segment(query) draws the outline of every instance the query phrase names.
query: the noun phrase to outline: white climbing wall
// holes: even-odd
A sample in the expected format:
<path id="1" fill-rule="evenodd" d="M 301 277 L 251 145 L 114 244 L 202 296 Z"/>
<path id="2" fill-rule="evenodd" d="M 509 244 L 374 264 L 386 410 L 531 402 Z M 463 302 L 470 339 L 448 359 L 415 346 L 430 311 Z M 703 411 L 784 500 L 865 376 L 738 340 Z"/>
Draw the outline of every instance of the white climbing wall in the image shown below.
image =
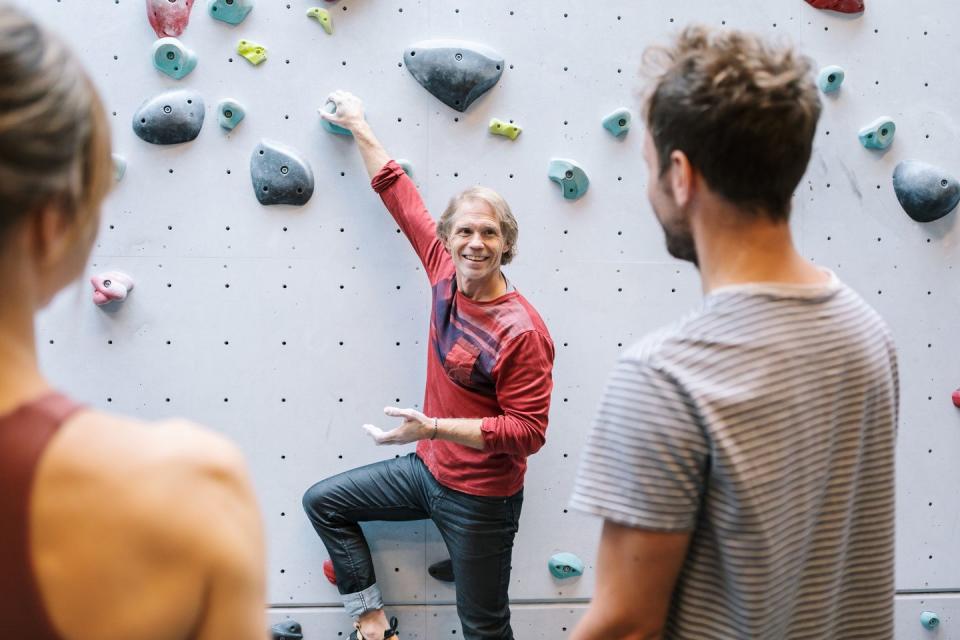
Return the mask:
<path id="1" fill-rule="evenodd" d="M 325 552 L 299 507 L 303 490 L 322 477 L 402 451 L 375 448 L 359 429 L 363 421 L 389 426 L 379 411 L 386 405 L 417 406 L 422 400 L 429 293 L 417 260 L 372 191 L 351 141 L 322 131 L 315 111 L 330 90 L 346 87 L 366 99 L 369 120 L 390 152 L 410 160 L 425 200 L 436 215 L 455 191 L 480 182 L 504 194 L 520 222 L 519 256 L 507 273 L 543 315 L 557 344 L 556 387 L 547 447 L 531 459 L 511 589 L 516 633 L 522 638 L 565 638 L 594 589 L 592 563 L 600 523 L 565 511 L 577 457 L 607 373 L 621 347 L 696 305 L 701 295 L 695 270 L 669 258 L 648 204 L 639 130 L 618 141 L 601 129 L 600 118 L 621 105 L 636 109 L 641 49 L 692 21 L 754 30 L 799 42 L 819 65 L 840 64 L 848 74 L 840 94 L 826 98 L 812 163 L 795 197 L 794 225 L 804 254 L 837 272 L 885 316 L 899 344 L 903 395 L 898 454 L 897 638 L 960 638 L 960 554 L 956 553 L 960 508 L 960 416 L 949 400 L 960 374 L 953 334 L 960 323 L 956 214 L 924 226 L 907 219 L 894 197 L 890 178 L 897 161 L 915 157 L 960 174 L 960 126 L 954 114 L 960 91 L 950 65 L 960 57 L 957 11 L 952 0 L 870 0 L 862 18 L 819 12 L 799 0 L 702 0 L 680 3 L 607 0 L 603 2 L 404 0 L 260 1 L 244 23 L 236 27 L 212 20 L 199 0 L 181 40 L 200 56 L 196 71 L 177 82 L 153 70 L 150 52 L 154 38 L 142 0 L 18 0 L 70 41 L 89 67 L 112 114 L 115 150 L 128 158 L 127 174 L 107 203 L 90 271 L 126 270 L 138 283 L 128 300 L 113 310 L 93 307 L 85 280 L 63 294 L 39 320 L 38 342 L 44 368 L 62 388 L 91 405 L 150 419 L 185 415 L 237 439 L 250 461 L 269 534 L 269 600 L 275 621 L 289 615 L 301 621 L 309 639 L 349 630 L 335 591 L 320 571 Z M 398 606 L 405 638 L 433 639 L 459 633 L 451 588 L 427 577 L 425 567 L 446 555 L 432 524 L 369 527 L 385 596 Z M 498 85 L 462 115 L 444 106 L 416 83 L 401 63 L 405 46 L 439 36 L 479 41 L 499 50 L 508 65 Z M 250 153 L 262 137 L 296 147 L 312 163 L 317 188 L 307 207 L 261 207 L 253 195 L 248 168 Z M 131 116 L 145 98 L 174 87 L 192 88 L 206 100 L 206 124 L 195 142 L 167 148 L 146 144 L 131 132 Z M 570 157 L 587 168 L 591 189 L 581 201 L 567 202 L 545 175 L 550 157 Z M 886 153 L 868 152 L 856 141 L 858 128 L 882 114 L 897 120 L 896 141 Z M 587 575 L 561 584 L 549 577 L 545 561 L 555 551 L 573 551 L 588 561 Z M 215 105 L 228 96 L 246 106 L 247 117 L 232 134 L 217 127 Z M 270 59 L 256 68 L 234 52 L 241 37 L 266 45 Z M 515 142 L 486 133 L 489 118 L 515 119 L 525 130 Z M 336 32 L 330 36 L 304 14 L 314 3 L 330 8 Z M 938 611 L 942 626 L 932 634 L 919 625 L 920 611 Z"/>

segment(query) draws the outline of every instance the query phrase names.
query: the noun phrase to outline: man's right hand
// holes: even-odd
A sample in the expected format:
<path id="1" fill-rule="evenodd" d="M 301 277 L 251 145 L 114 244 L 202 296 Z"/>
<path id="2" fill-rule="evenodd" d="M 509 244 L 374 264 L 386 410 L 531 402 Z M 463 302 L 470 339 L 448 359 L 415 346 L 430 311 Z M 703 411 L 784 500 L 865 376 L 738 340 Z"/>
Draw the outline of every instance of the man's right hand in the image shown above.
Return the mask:
<path id="1" fill-rule="evenodd" d="M 356 128 L 365 123 L 363 104 L 358 97 L 347 91 L 338 90 L 331 93 L 322 107 L 318 110 L 321 117 L 330 122 L 355 132 Z M 332 103 L 337 107 L 334 113 L 329 112 L 328 103 Z"/>

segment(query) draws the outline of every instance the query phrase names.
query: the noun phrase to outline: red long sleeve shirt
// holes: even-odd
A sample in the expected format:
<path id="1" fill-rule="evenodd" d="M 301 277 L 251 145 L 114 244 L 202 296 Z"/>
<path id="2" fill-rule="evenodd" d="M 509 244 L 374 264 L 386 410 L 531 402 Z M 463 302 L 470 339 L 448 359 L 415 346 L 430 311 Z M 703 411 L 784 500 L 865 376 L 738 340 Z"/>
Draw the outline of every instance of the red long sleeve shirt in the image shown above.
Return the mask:
<path id="1" fill-rule="evenodd" d="M 453 260 L 437 237 L 435 225 L 416 188 L 397 163 L 390 160 L 370 182 L 421 259 L 432 287 L 432 308 L 429 332 L 424 413 L 435 418 L 482 418 L 483 451 L 446 441 L 426 440 L 418 442 L 417 453 L 440 484 L 458 491 L 478 496 L 509 496 L 522 489 L 527 457 L 544 445 L 552 387 L 553 343 L 539 314 L 516 289 L 494 300 L 482 302 L 473 301 L 458 290 Z"/>

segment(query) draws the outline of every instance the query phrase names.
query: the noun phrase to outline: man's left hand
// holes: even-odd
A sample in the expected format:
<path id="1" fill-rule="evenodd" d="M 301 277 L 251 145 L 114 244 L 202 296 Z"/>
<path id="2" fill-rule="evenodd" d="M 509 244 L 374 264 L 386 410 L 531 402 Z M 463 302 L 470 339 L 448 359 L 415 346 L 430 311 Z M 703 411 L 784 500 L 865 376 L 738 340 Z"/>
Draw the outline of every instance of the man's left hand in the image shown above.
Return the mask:
<path id="1" fill-rule="evenodd" d="M 364 424 L 363 428 L 378 445 L 402 445 L 430 438 L 434 432 L 434 420 L 414 409 L 407 408 L 385 407 L 384 412 L 387 416 L 403 418 L 403 423 L 398 427 L 389 431 L 385 431 L 371 424 Z"/>

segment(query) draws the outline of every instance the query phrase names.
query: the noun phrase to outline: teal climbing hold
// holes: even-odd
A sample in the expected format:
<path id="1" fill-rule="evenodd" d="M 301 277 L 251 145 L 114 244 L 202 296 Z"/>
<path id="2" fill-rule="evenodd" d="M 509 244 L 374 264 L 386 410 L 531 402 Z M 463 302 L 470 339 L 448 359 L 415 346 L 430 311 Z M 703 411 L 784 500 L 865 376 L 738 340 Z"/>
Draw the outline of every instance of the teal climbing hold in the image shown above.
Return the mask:
<path id="1" fill-rule="evenodd" d="M 153 46 L 153 58 L 154 66 L 160 71 L 175 79 L 181 79 L 193 71 L 197 63 L 197 56 L 176 38 L 172 37 L 167 37 L 156 40 Z"/>
<path id="2" fill-rule="evenodd" d="M 228 130 L 234 129 L 245 117 L 245 110 L 237 101 L 230 99 L 224 99 L 218 105 L 218 121 L 221 127 Z"/>
<path id="3" fill-rule="evenodd" d="M 585 194 L 589 186 L 589 180 L 583 168 L 572 160 L 554 158 L 550 161 L 548 169 L 548 177 L 553 181 L 561 185 L 564 198 L 571 200 L 576 200 Z"/>
<path id="4" fill-rule="evenodd" d="M 331 16 L 328 10 L 317 7 L 308 8 L 306 15 L 317 20 L 328 35 L 333 35 L 333 25 Z"/>
<path id="5" fill-rule="evenodd" d="M 321 121 L 321 126 L 327 131 L 334 134 L 352 136 L 352 132 L 350 130 L 322 118 Z M 321 109 L 327 113 L 332 114 L 336 113 L 336 103 L 329 99 Z"/>
<path id="6" fill-rule="evenodd" d="M 921 623 L 925 628 L 930 630 L 934 629 L 938 627 L 940 622 L 938 615 L 936 613 L 928 611 L 922 612 L 920 617 Z"/>
<path id="7" fill-rule="evenodd" d="M 126 159 L 121 155 L 113 153 L 112 156 L 114 171 L 114 178 L 116 182 L 121 181 L 124 177 L 127 165 Z"/>
<path id="8" fill-rule="evenodd" d="M 412 165 L 408 160 L 404 159 L 396 159 L 397 163 L 408 176 L 412 178 L 413 176 L 413 169 Z"/>
<path id="9" fill-rule="evenodd" d="M 216 19 L 232 25 L 236 25 L 242 22 L 247 16 L 253 8 L 254 0 L 210 0 L 208 4 L 208 12 L 210 16 Z"/>
<path id="10" fill-rule="evenodd" d="M 548 565 L 550 572 L 555 578 L 564 579 L 581 576 L 584 570 L 584 564 L 576 555 L 566 552 L 554 554 L 550 559 Z"/>
<path id="11" fill-rule="evenodd" d="M 842 84 L 845 78 L 845 74 L 844 69 L 836 65 L 829 65 L 820 70 L 818 77 L 818 85 L 822 92 L 827 93 L 831 93 L 837 91 Z"/>
<path id="12" fill-rule="evenodd" d="M 889 117 L 880 117 L 864 127 L 860 130 L 858 135 L 861 143 L 865 148 L 882 150 L 888 148 L 893 142 L 896 129 L 895 123 Z"/>
<path id="13" fill-rule="evenodd" d="M 618 138 L 625 136 L 631 127 L 632 114 L 630 110 L 626 108 L 620 108 L 615 111 L 604 118 L 602 122 L 604 128 L 608 130 L 611 134 Z"/>

